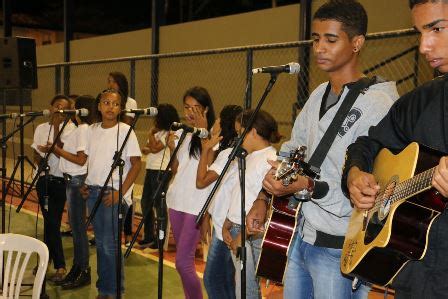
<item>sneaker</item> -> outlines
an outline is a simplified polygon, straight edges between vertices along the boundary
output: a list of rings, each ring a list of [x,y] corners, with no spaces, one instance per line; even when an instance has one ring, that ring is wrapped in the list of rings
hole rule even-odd
[[[95,246],[96,244],[95,237],[94,237],[88,241],[90,245],[91,246]]]
[[[59,268],[48,280],[56,284],[57,284],[64,280],[64,279],[66,275],[66,269],[64,268]]]
[[[75,276],[72,280],[68,281],[67,281],[63,284],[62,285],[62,289],[66,290],[78,288],[83,286],[90,285],[91,283],[91,276],[90,267],[83,271],[79,271],[77,276]]]
[[[73,265],[69,272],[65,277],[63,280],[55,282],[56,285],[61,285],[67,282],[72,280],[77,276],[79,275],[79,269],[77,265]]]

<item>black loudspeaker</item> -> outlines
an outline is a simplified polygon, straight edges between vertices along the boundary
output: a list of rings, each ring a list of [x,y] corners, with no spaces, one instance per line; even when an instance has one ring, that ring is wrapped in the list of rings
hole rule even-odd
[[[18,37],[7,37],[5,38],[0,38],[0,89],[37,89],[36,47],[35,40],[30,38]]]

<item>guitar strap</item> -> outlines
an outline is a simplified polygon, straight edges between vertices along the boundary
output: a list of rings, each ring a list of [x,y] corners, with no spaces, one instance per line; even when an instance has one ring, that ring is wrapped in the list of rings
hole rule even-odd
[[[346,96],[333,119],[328,128],[317,147],[313,153],[308,163],[312,166],[319,168],[323,162],[336,137],[338,132],[350,110],[356,100],[361,92],[363,92],[371,85],[376,81],[376,78],[372,78],[364,77],[353,84],[350,88]]]

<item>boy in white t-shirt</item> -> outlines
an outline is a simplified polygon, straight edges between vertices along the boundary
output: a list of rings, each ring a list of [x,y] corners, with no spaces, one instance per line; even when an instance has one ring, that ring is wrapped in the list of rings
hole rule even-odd
[[[45,242],[49,249],[50,257],[53,261],[56,273],[48,279],[56,283],[64,279],[66,272],[66,267],[60,231],[60,227],[66,198],[65,187],[65,182],[62,173],[59,169],[59,157],[52,152],[48,157],[49,174],[47,183],[43,172],[41,173],[36,185],[39,201],[44,218],[45,238]],[[50,109],[52,114],[49,122],[42,123],[35,128],[33,143],[31,146],[34,150],[34,160],[36,164],[39,164],[58,134],[64,120],[64,115],[55,112],[59,110],[68,109],[70,104],[68,98],[63,95],[57,95],[52,99]],[[58,146],[63,147],[66,138],[76,127],[70,120],[65,127],[63,133],[57,141]],[[44,200],[47,195],[49,200]]]

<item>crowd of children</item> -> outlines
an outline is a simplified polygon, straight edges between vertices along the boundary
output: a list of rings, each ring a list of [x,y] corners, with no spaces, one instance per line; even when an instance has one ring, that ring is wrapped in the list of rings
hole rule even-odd
[[[50,121],[37,126],[32,147],[35,152],[35,162],[40,163],[55,141],[54,149],[48,156],[49,173],[47,179],[43,172],[37,182],[38,197],[45,219],[45,238],[55,270],[49,280],[67,290],[91,284],[91,272],[89,264],[89,242],[87,237],[86,216],[94,210],[92,221],[97,253],[97,279],[98,298],[113,298],[117,294],[116,263],[118,220],[119,213],[125,216],[132,205],[132,190],[141,167],[141,152],[146,156],[146,172],[141,199],[142,212],[149,215],[144,223],[144,237],[138,244],[142,247],[158,248],[159,244],[155,232],[155,211],[160,205],[160,198],[152,197],[163,175],[167,172],[171,179],[162,189],[166,194],[166,206],[176,246],[176,268],[180,276],[186,298],[202,298],[202,284],[196,273],[194,260],[197,245],[201,238],[210,245],[204,278],[204,282],[209,298],[238,298],[238,268],[233,252],[238,241],[237,231],[228,228],[238,228],[238,217],[233,218],[232,211],[239,211],[240,191],[236,163],[232,163],[200,226],[196,225],[195,221],[209,194],[211,188],[223,169],[236,138],[245,125],[252,111],[243,111],[242,107],[235,105],[225,106],[216,120],[212,99],[204,87],[192,87],[185,92],[183,99],[185,124],[193,127],[204,128],[210,131],[210,136],[202,139],[196,134],[185,132],[185,138],[173,160],[171,168],[166,168],[183,130],[171,131],[172,122],[179,122],[180,118],[175,108],[169,104],[160,104],[145,144],[140,150],[135,132],[131,131],[120,158],[124,161],[121,189],[123,201],[119,212],[119,171],[118,166],[112,173],[105,189],[103,187],[109,174],[114,157],[122,145],[134,115],[121,114],[127,103],[127,82],[120,73],[111,72],[108,79],[108,87],[95,98],[88,95],[76,96],[72,108],[89,110],[88,116],[78,115],[69,119],[59,138],[55,140],[65,119],[59,110],[71,108],[70,99],[62,95],[55,96],[50,103],[51,113]],[[270,167],[267,160],[275,158],[275,150],[270,144],[278,142],[279,136],[276,121],[266,111],[259,111],[254,124],[243,142],[243,148],[247,151],[246,198],[249,207],[260,187],[263,177]],[[67,274],[60,232],[62,216],[66,201],[73,241],[74,253],[72,265]],[[250,273],[251,297],[259,297],[259,291],[253,269]],[[255,253],[260,240],[250,239],[247,245]],[[121,266],[121,292],[124,293],[124,270]],[[102,189],[104,194],[95,210],[95,205]],[[255,255],[248,266],[254,268]]]

